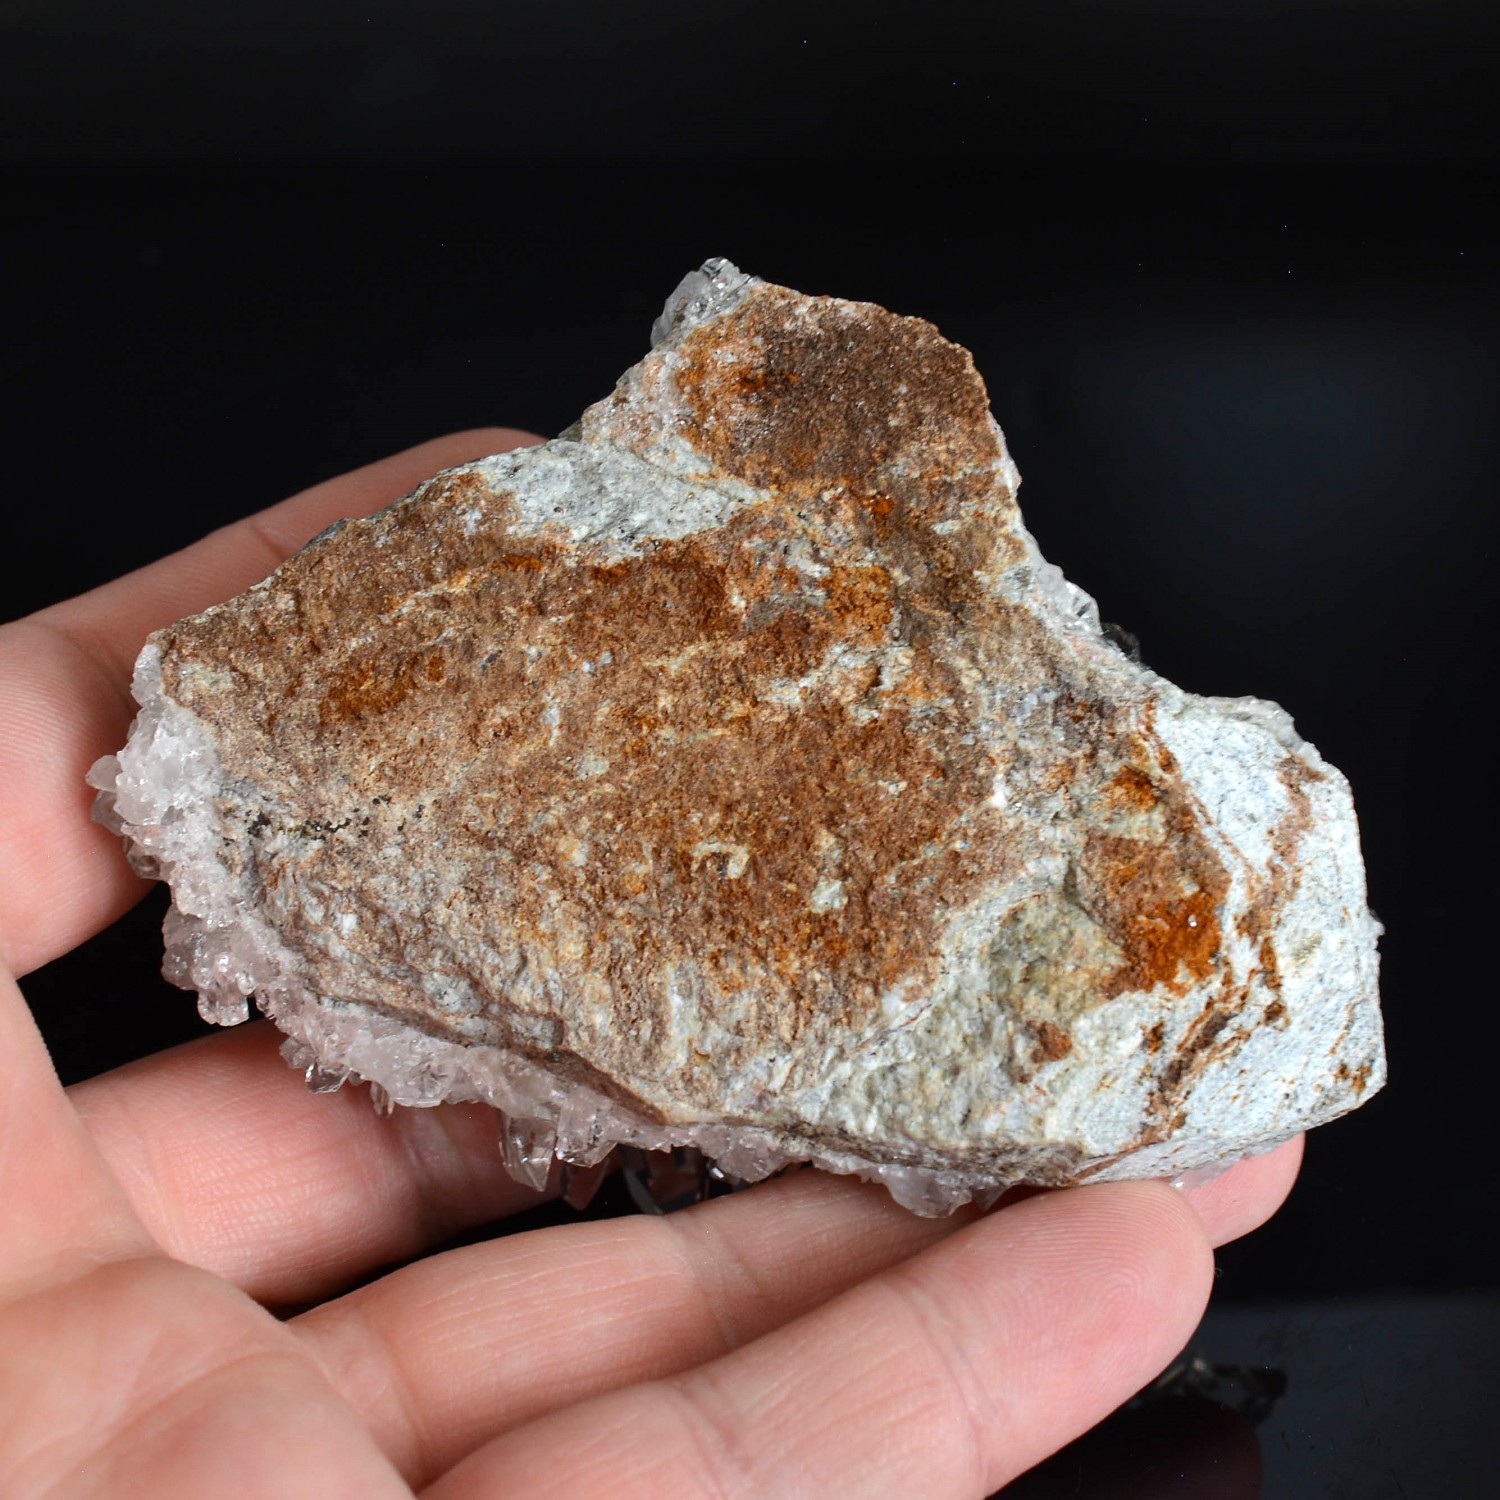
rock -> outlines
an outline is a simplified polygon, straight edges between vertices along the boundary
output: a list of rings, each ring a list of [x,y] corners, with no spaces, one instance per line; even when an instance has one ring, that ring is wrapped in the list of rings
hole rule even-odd
[[[1021,1180],[1047,1184],[1185,1172],[1263,1149],[1356,1106],[1384,1081],[1375,942],[1348,785],[1269,703],[1190,696],[1127,657],[1100,628],[1094,604],[1041,558],[1016,509],[1017,476],[969,356],[923,321],[762,283],[720,260],[689,276],[667,304],[650,353],[562,439],[441,474],[384,513],[335,527],[245,595],[154,635],[137,664],[139,715],[126,748],[90,774],[139,867],[172,882],[166,969],[219,1022],[242,1020],[252,994],[318,1088],[359,1077],[403,1105],[479,1097],[506,1112],[511,1169],[539,1181],[554,1154],[595,1164],[616,1144],[692,1143],[747,1180],[796,1160],[883,1180],[903,1204],[934,1213]]]

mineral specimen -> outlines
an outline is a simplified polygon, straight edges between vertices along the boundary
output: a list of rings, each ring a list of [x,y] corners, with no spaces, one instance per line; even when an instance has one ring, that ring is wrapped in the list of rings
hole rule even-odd
[[[218,1022],[243,1020],[253,995],[318,1088],[363,1078],[404,1106],[478,1097],[503,1110],[511,1171],[539,1183],[556,1154],[587,1167],[615,1146],[694,1145],[746,1180],[796,1160],[880,1180],[910,1208],[934,1214],[1021,1180],[1046,1184],[1176,1173],[1255,1152],[1352,1108],[1383,1082],[1375,942],[1348,785],[1269,703],[1190,696],[1126,657],[1100,628],[1094,603],[1041,558],[1015,507],[1018,479],[969,356],[923,321],[767,284],[716,260],[684,279],[656,326],[652,351],[561,439],[445,472],[378,516],[339,524],[242,597],[155,634],[140,656],[133,690],[142,708],[125,749],[94,767],[104,818],[125,834],[138,868],[172,883],[165,970]]]

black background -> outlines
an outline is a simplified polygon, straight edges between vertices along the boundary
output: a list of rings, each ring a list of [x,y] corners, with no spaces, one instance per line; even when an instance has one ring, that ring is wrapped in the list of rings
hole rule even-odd
[[[715,253],[773,280],[922,314],[973,351],[1024,477],[1023,508],[1045,552],[1141,639],[1145,660],[1189,689],[1278,699],[1355,787],[1382,944],[1392,1083],[1369,1107],[1313,1136],[1303,1181],[1275,1224],[1221,1256],[1223,1298],[1495,1287],[1491,911],[1500,889],[1494,858],[1491,616],[1496,458],[1500,7],[1485,4],[1171,0],[1011,4],[423,5],[259,4],[231,17],[189,2],[126,7],[61,2],[0,5],[0,132],[8,295],[0,352],[7,434],[0,567],[12,616],[96,583],[310,483],[446,430],[495,422],[557,432],[643,352],[652,316],[683,272]],[[191,998],[152,984],[160,903],[25,984],[69,1079],[194,1031]]]

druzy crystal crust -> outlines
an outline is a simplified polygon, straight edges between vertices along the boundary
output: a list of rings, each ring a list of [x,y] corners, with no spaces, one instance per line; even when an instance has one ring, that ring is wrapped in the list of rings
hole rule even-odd
[[[505,1112],[505,1162],[519,1181],[543,1183],[557,1155],[589,1173],[616,1147],[696,1146],[727,1176],[752,1182],[794,1161],[880,1180],[910,1208],[935,1214],[1022,1180],[1050,1184],[1185,1172],[1262,1149],[1357,1105],[1383,1082],[1375,945],[1349,788],[1272,704],[1186,695],[1123,653],[1086,596],[1041,558],[1014,504],[1018,478],[969,357],[920,320],[766,284],[719,260],[690,275],[666,305],[649,354],[559,440],[442,473],[388,511],[331,530],[244,596],[157,633],[140,654],[133,691],[142,708],[126,747],[90,774],[138,869],[172,883],[166,970],[216,1022],[244,1020],[252,1000],[287,1033],[286,1053],[317,1088],[366,1079],[400,1106],[482,1098]]]

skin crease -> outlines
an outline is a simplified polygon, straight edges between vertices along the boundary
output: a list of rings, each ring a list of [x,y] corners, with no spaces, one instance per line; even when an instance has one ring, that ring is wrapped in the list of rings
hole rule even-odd
[[[566,1225],[412,1260],[456,1231],[535,1203],[503,1173],[489,1111],[462,1105],[376,1117],[361,1090],[314,1098],[274,1056],[276,1038],[263,1023],[190,1044],[63,1091],[13,978],[76,946],[142,894],[112,838],[89,822],[84,770],[126,739],[130,664],[149,630],[242,590],[335,518],[375,511],[439,469],[533,439],[504,429],[454,434],[322,485],[106,587],[0,629],[0,994],[0,1464],[0,1496],[351,1496],[773,1496],[984,1496],[1082,1432],[1160,1371],[1190,1335],[1209,1295],[1213,1245],[1249,1231],[1275,1211],[1296,1177],[1300,1140],[1187,1192],[1158,1183],[1109,1184],[1016,1198],[986,1216],[916,1219],[874,1187],[809,1171],[673,1216]],[[403,1269],[345,1290],[395,1260]]]

